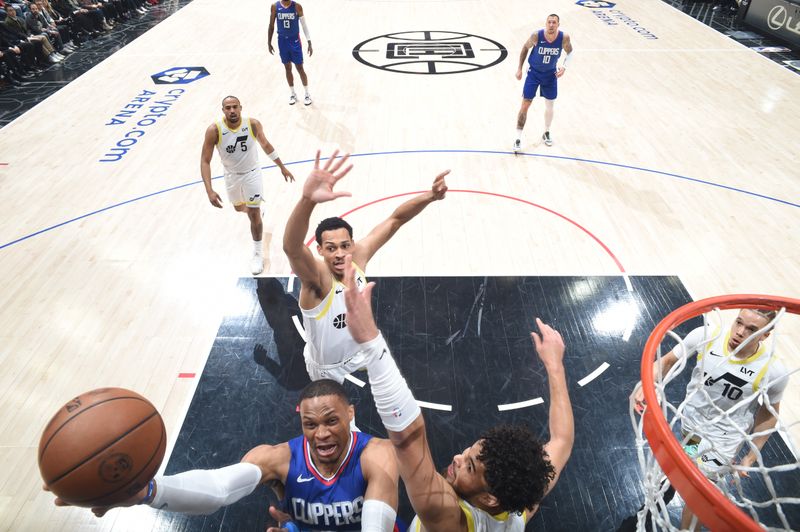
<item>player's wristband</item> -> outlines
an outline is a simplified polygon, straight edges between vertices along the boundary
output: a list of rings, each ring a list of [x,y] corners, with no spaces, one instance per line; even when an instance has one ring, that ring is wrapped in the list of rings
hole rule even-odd
[[[289,532],[300,532],[300,530],[298,526],[293,522],[292,521],[288,521],[281,526]]]
[[[269,158],[273,161],[275,161],[280,158],[279,157],[276,150],[273,150],[271,153],[267,154]]]
[[[155,479],[151,479],[148,484],[148,488],[146,496],[140,501],[136,504],[142,505],[140,504],[149,504],[152,500],[155,488]]]

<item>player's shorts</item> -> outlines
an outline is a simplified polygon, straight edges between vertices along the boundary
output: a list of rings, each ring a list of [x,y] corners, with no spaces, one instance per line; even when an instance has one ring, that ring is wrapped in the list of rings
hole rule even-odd
[[[523,98],[527,100],[532,100],[535,96],[538,88],[541,96],[547,99],[553,100],[557,98],[557,84],[556,71],[539,72],[533,69],[529,69],[523,88]]]
[[[299,37],[291,38],[282,38],[278,37],[278,48],[282,64],[286,64],[290,62],[296,65],[303,65],[303,59],[302,44]]]
[[[695,437],[683,446],[684,452],[693,460],[704,475],[713,481],[717,480],[724,475],[732,472],[732,462],[737,453],[739,447],[736,443],[735,439],[729,438],[721,438],[721,444],[716,446],[707,438],[699,438]]]
[[[224,177],[229,201],[235,206],[243,204],[250,208],[258,208],[263,200],[263,187],[261,167],[257,167],[247,172],[241,173],[225,173]]]
[[[313,360],[311,354],[309,344],[306,344],[303,352],[308,374],[312,381],[323,379],[332,379],[342,384],[346,376],[358,370],[365,368],[367,364],[367,357],[365,353],[360,350],[353,355],[348,357],[340,363],[330,364],[320,364]]]

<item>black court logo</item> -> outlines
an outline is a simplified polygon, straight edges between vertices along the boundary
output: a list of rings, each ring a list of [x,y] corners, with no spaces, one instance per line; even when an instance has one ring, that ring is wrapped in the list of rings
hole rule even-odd
[[[615,7],[617,3],[600,0],[578,0],[575,4],[585,7],[593,9],[609,9]]]
[[[188,84],[210,75],[208,71],[203,67],[174,67],[150,76],[155,84]]]
[[[338,329],[342,329],[346,327],[346,314],[343,313],[336,316],[333,320],[333,326]]]
[[[133,461],[129,455],[121,453],[115,453],[106,458],[101,462],[99,470],[99,476],[105,481],[111,483],[116,483],[128,476],[133,466]]]
[[[385,71],[408,74],[456,74],[488,68],[502,62],[508,55],[507,49],[499,43],[484,37],[458,32],[425,30],[393,33],[372,38],[359,43],[353,50],[354,58],[365,65]]]

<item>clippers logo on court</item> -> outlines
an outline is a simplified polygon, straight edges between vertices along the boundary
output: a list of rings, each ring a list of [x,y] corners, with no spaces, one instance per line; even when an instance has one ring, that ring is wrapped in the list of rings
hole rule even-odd
[[[125,454],[117,453],[106,458],[101,462],[99,472],[100,477],[105,481],[111,483],[115,483],[125,478],[131,470],[133,465],[131,457]]]
[[[644,38],[650,40],[657,40],[657,36],[645,28],[637,21],[627,15],[621,9],[613,9],[617,4],[613,2],[608,2],[600,0],[577,0],[576,5],[592,9],[592,14],[607,26],[619,26],[623,25],[628,27]]]
[[[484,37],[458,32],[425,30],[393,33],[368,39],[356,45],[353,51],[354,58],[365,65],[385,71],[408,74],[454,74],[475,71],[493,66],[503,61],[508,55],[506,48],[498,42]]]
[[[611,8],[615,7],[616,3],[599,0],[579,0],[575,3],[581,6],[595,9],[598,8]]]
[[[336,316],[333,320],[333,326],[338,329],[343,329],[347,326],[346,321],[346,314],[344,313]]]
[[[152,80],[156,84],[188,84],[210,75],[208,71],[203,67],[174,67],[167,70],[151,75]]]

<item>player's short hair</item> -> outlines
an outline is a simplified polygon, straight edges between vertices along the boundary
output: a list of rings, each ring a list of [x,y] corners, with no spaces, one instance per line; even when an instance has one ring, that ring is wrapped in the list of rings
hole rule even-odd
[[[312,382],[303,389],[300,394],[299,403],[310,398],[326,396],[336,396],[341,398],[346,405],[350,405],[351,401],[344,387],[336,381],[329,379],[323,379]]]
[[[353,230],[349,223],[338,217],[330,217],[332,218],[327,218],[321,221],[318,225],[315,232],[316,241],[318,245],[322,245],[322,233],[326,231],[344,228],[347,230],[351,240],[353,237]]]
[[[752,309],[753,311],[759,315],[764,318],[769,322],[773,321],[777,315],[777,311],[773,310],[769,311],[760,309]]]
[[[559,15],[555,14],[556,13],[551,13],[547,18],[549,19],[551,17],[555,17],[560,24],[560,19]]]
[[[504,511],[521,513],[539,503],[543,498],[551,481],[555,476],[555,470],[548,458],[543,446],[528,428],[520,425],[500,425],[490,429],[481,436],[482,449],[478,457],[485,467],[485,478],[489,488],[489,493],[497,499],[500,506]]]
[[[230,99],[235,99],[240,106],[241,104],[241,103],[238,97],[232,95],[228,95],[222,99],[222,105],[224,108],[224,104],[225,100]]]

